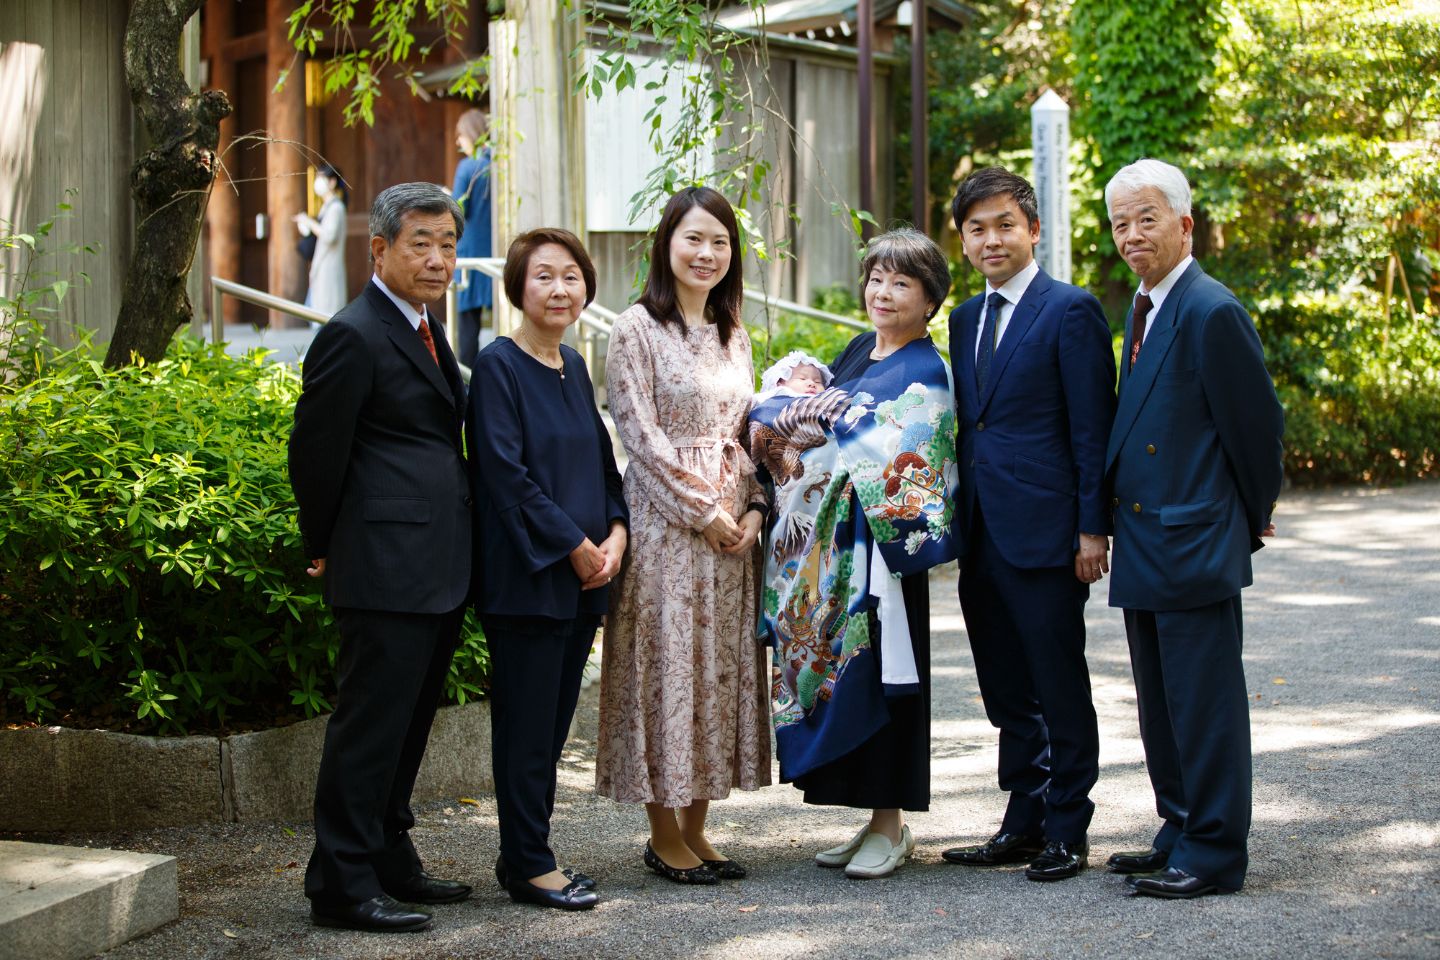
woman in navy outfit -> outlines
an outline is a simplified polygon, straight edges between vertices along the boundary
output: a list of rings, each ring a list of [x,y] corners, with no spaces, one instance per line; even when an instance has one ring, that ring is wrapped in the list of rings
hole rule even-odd
[[[548,842],[556,787],[556,769],[578,699],[581,677],[599,622],[607,611],[610,579],[618,573],[627,542],[628,515],[609,435],[594,403],[594,390],[583,358],[560,340],[595,294],[596,270],[576,236],[561,229],[538,229],[518,236],[508,250],[503,279],[505,294],[524,316],[513,336],[495,340],[476,355],[466,421],[467,439],[475,467],[474,494],[477,550],[475,604],[488,641],[491,660],[492,746],[501,849],[495,873],[515,901],[573,910],[591,908],[597,901],[594,880],[572,869],[559,869]]]

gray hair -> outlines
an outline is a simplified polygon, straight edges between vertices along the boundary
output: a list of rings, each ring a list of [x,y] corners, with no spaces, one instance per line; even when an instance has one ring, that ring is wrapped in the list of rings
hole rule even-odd
[[[860,289],[863,303],[865,289],[872,270],[877,266],[912,277],[920,281],[926,300],[935,306],[926,315],[927,322],[933,317],[943,303],[951,287],[948,260],[937,244],[922,232],[910,227],[901,227],[876,236],[868,243],[861,267]]]
[[[1116,190],[1131,191],[1151,187],[1157,189],[1165,198],[1173,212],[1180,217],[1190,216],[1192,211],[1192,193],[1184,173],[1178,168],[1168,163],[1150,158],[1143,158],[1118,171],[1107,184],[1104,193],[1107,212],[1112,208],[1112,196]]]
[[[369,232],[371,237],[379,236],[384,238],[387,244],[393,244],[400,233],[404,215],[414,210],[430,214],[449,213],[454,221],[457,241],[464,233],[464,216],[459,204],[438,185],[425,182],[399,183],[387,188],[377,195],[372,205],[369,218]]]

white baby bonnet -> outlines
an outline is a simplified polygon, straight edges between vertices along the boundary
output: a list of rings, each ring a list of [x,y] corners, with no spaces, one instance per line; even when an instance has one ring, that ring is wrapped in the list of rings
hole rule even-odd
[[[821,372],[823,385],[828,386],[833,378],[829,368],[822,362],[800,350],[794,350],[765,370],[762,376],[762,392],[769,393],[775,390],[781,380],[788,379],[797,367],[803,365],[813,366]]]

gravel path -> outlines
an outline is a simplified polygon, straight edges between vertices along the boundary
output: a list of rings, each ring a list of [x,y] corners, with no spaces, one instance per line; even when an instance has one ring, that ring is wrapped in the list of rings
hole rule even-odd
[[[1251,874],[1243,894],[1178,903],[1127,897],[1120,878],[1093,868],[1077,879],[1047,886],[1025,881],[1019,866],[986,871],[944,865],[940,850],[989,835],[1004,807],[994,783],[995,737],[983,715],[954,589],[953,568],[932,578],[934,667],[933,810],[910,819],[919,844],[916,859],[887,881],[855,882],[810,864],[813,851],[848,838],[861,820],[854,812],[805,807],[788,786],[735,795],[714,808],[715,838],[724,851],[751,866],[751,879],[710,888],[681,888],[654,877],[641,866],[644,812],[592,796],[595,695],[583,699],[577,735],[562,767],[554,847],[601,881],[603,901],[592,913],[566,914],[510,904],[489,874],[497,842],[493,800],[425,805],[415,837],[433,872],[477,883],[471,902],[438,908],[431,931],[384,937],[311,928],[300,884],[311,841],[309,824],[235,825],[110,834],[34,836],[30,839],[170,853],[180,858],[181,920],[105,955],[116,960],[174,958],[725,957],[980,957],[1440,957],[1440,788],[1432,766],[1440,723],[1440,483],[1390,490],[1287,495],[1277,517],[1282,535],[1257,557],[1257,585],[1245,594],[1256,782]],[[1136,729],[1135,704],[1120,616],[1100,601],[1090,604],[1090,661],[1103,741],[1091,843],[1093,864],[1115,850],[1145,846],[1157,826]]]

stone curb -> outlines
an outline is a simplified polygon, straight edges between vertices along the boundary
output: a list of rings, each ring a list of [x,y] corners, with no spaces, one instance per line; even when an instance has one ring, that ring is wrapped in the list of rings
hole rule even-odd
[[[328,715],[280,728],[225,737],[148,737],[102,731],[50,727],[0,732],[0,831],[31,831],[132,829],[200,823],[311,819],[314,787]],[[417,802],[492,791],[489,703],[483,701],[439,710],[413,795]]]

